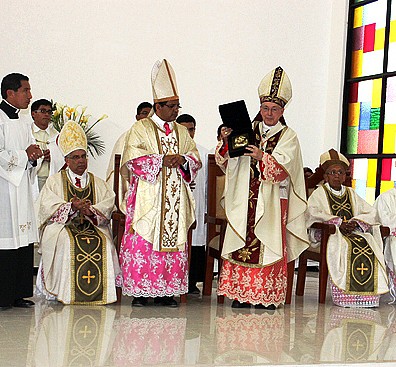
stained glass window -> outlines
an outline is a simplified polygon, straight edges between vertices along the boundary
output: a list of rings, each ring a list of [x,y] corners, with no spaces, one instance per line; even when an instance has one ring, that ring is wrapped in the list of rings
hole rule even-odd
[[[348,39],[348,46],[346,62],[342,135],[341,140],[341,150],[351,161],[351,173],[353,186],[361,197],[372,203],[379,194],[392,188],[396,182],[396,29],[396,0],[350,0]]]

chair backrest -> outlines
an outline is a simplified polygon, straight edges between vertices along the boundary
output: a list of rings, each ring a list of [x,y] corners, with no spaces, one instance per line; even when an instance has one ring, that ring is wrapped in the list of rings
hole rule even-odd
[[[220,204],[220,200],[224,190],[225,179],[225,175],[223,171],[217,166],[215,159],[214,154],[209,154],[208,159],[207,202],[207,212],[205,217],[207,225],[207,244],[216,236],[220,234],[220,226],[216,222],[216,218],[221,219],[225,219],[225,213],[223,209]]]
[[[115,193],[115,204],[117,208],[118,212],[119,210],[119,187],[120,169],[120,165],[121,155],[119,154],[115,154],[114,161],[114,168],[113,185],[113,189]]]
[[[307,199],[311,194],[311,193],[315,190],[319,183],[323,181],[323,178],[324,172],[321,166],[318,166],[315,170],[315,172],[310,176],[305,176],[305,184]],[[352,181],[349,169],[347,172],[346,179],[344,183],[344,186],[352,187]]]

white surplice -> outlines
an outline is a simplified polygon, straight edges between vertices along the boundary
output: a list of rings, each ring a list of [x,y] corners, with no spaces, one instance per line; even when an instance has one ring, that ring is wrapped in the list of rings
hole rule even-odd
[[[17,249],[21,247],[26,247],[30,243],[37,241],[37,229],[33,206],[32,189],[32,178],[35,174],[36,170],[28,160],[26,150],[30,145],[35,143],[32,135],[30,126],[31,122],[28,118],[22,116],[17,119],[11,119],[0,109],[0,200],[1,204],[0,217],[0,249],[4,250]]]
[[[63,155],[59,147],[56,142],[59,133],[51,124],[44,130],[47,136],[46,141],[40,139],[39,135],[42,130],[36,125],[32,122],[31,127],[34,140],[35,138],[35,143],[39,145],[42,150],[50,149],[50,160],[48,170],[48,177],[60,171],[63,166],[65,162]],[[35,200],[37,199],[39,192],[38,180],[36,176],[33,182],[33,196]],[[40,176],[40,168],[47,162],[40,158],[37,162],[37,175]]]

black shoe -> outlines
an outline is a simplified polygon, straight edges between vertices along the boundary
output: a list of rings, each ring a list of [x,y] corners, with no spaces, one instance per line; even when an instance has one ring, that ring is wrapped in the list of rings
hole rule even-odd
[[[239,300],[234,300],[232,303],[231,307],[234,308],[250,308],[251,306],[251,304],[249,303],[244,303],[237,301]]]
[[[35,303],[33,301],[27,300],[20,298],[22,299],[19,299],[15,300],[13,305],[14,307],[25,308],[29,308],[35,305]]]
[[[147,298],[143,297],[134,297],[133,301],[132,302],[132,306],[137,307],[142,307],[146,306],[148,302]]]
[[[178,306],[178,304],[176,300],[174,300],[173,296],[166,296],[164,297],[155,297],[154,300],[154,304],[173,308],[177,308]]]
[[[273,311],[271,310],[276,310],[276,306],[272,304],[271,304],[267,306],[261,304],[257,304],[256,306],[255,304],[255,309],[262,309],[269,310]]]
[[[11,305],[10,305],[6,305],[8,306],[0,306],[0,311],[5,311],[13,308],[12,307]]]
[[[188,294],[193,294],[197,295],[200,294],[200,291],[198,287],[194,284],[195,285],[190,285],[189,287]]]

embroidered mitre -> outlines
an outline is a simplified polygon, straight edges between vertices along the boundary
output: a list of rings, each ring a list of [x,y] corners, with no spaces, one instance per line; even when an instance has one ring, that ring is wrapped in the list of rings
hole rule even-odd
[[[260,103],[267,102],[272,102],[280,105],[283,109],[290,100],[292,96],[292,88],[290,80],[286,73],[282,68],[279,66],[273,70],[266,75],[262,80],[258,88],[258,92],[260,99]]]
[[[82,127],[77,123],[75,121],[69,120],[63,127],[59,135],[58,140],[58,144],[63,156],[66,156],[72,152],[81,149],[87,151],[87,138],[85,133]]]

